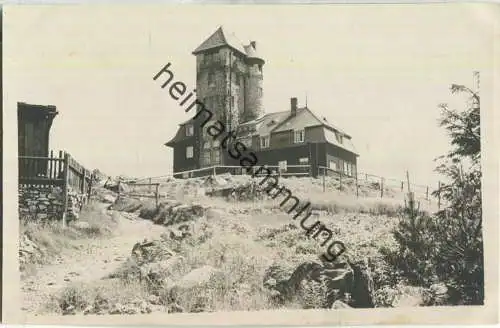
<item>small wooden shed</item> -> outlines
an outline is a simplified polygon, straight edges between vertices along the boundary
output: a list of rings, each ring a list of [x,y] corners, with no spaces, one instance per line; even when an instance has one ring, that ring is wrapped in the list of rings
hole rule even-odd
[[[49,157],[49,136],[53,120],[58,113],[55,106],[47,105],[49,106],[29,104],[21,102],[18,102],[18,156],[23,157]],[[38,162],[46,164],[37,166],[35,173],[45,175],[47,168],[46,166],[47,162]],[[21,166],[19,169],[22,170]]]

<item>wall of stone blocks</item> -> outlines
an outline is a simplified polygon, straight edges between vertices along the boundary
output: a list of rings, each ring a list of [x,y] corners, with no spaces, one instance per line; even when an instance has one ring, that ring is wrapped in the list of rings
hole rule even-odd
[[[64,207],[63,192],[63,188],[59,186],[19,185],[19,211],[20,219],[37,220],[58,220],[62,219]],[[78,192],[70,189],[68,192],[68,203],[66,215],[67,221],[71,220],[78,219],[81,210],[87,199],[87,195]]]

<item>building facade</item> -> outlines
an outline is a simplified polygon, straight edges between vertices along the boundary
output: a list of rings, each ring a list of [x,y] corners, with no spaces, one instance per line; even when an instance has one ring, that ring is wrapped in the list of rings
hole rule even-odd
[[[285,172],[288,165],[310,165],[312,174],[316,177],[319,165],[352,176],[356,175],[357,159],[358,155],[352,143],[351,136],[328,122],[326,118],[319,117],[307,107],[298,108],[297,98],[291,98],[289,109],[282,111],[263,114],[263,68],[265,61],[258,55],[256,42],[252,41],[247,45],[242,44],[234,35],[227,32],[220,26],[209,38],[192,52],[196,57],[197,97],[213,115],[211,121],[217,120],[225,124],[226,131],[236,131],[238,140],[254,151],[258,159],[258,165],[281,166]],[[202,127],[196,120],[191,119],[181,124],[174,138],[164,145],[173,148],[173,167],[174,173],[212,166],[233,166],[240,165],[221,146],[219,141],[208,134],[207,129],[212,125],[210,121]]]

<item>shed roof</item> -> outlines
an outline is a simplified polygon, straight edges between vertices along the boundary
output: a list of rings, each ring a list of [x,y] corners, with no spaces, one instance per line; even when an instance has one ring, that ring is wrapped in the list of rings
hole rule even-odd
[[[30,104],[22,102],[18,102],[18,117],[35,117],[43,119],[50,118],[54,118],[58,113],[56,106],[50,105],[46,105]]]

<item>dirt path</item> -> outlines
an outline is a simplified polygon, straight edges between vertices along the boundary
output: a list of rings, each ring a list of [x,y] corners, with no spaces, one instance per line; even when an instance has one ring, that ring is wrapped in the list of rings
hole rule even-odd
[[[49,301],[51,296],[62,288],[76,282],[88,282],[100,279],[113,271],[128,257],[134,244],[146,238],[150,239],[159,237],[165,230],[164,226],[155,225],[150,221],[137,218],[128,218],[120,216],[120,221],[114,236],[110,238],[101,238],[84,240],[80,241],[77,249],[73,249],[63,252],[53,264],[43,266],[38,269],[35,275],[28,277],[21,282],[23,297],[23,311],[34,314],[41,310],[40,306]]]

